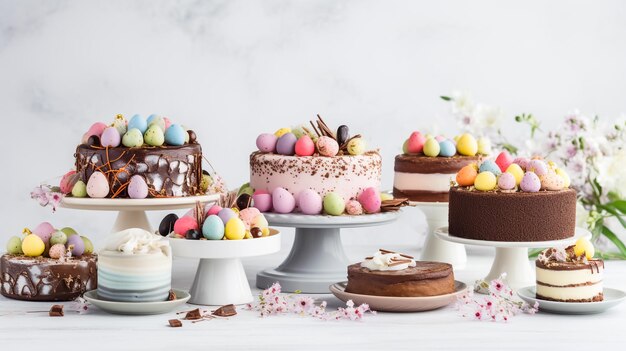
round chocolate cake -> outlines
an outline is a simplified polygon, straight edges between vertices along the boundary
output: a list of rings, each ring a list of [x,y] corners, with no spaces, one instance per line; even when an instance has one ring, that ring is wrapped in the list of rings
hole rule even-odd
[[[576,192],[572,189],[566,189],[555,191],[521,192],[487,191],[474,191],[466,187],[454,187],[450,189],[449,206],[449,235],[470,239],[493,241],[521,242],[558,240],[572,237],[575,233],[576,201]]]

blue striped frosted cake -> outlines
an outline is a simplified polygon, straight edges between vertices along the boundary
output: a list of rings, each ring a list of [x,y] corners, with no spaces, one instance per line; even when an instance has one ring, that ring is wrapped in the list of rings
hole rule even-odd
[[[138,228],[132,228],[111,235],[108,239],[104,249],[100,251],[98,262],[98,286],[97,291],[100,298],[113,301],[130,302],[145,302],[164,301],[168,299],[171,283],[172,256],[169,242],[160,236]]]

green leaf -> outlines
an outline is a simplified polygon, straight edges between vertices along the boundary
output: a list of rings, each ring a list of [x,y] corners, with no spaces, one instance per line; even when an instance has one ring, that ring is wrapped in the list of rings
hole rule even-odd
[[[539,254],[540,253],[545,249],[542,248],[538,248],[540,249],[530,249],[529,252],[528,257],[531,258],[536,258]]]
[[[606,205],[599,205],[598,207],[606,211],[616,217],[623,227],[626,228],[626,221],[620,213],[616,211],[613,207],[610,207]]]
[[[626,200],[616,200],[605,205],[605,206],[613,208],[624,214],[626,214]]]
[[[441,99],[445,101],[451,101],[452,99],[451,97],[445,96],[440,96]]]
[[[619,250],[622,255],[626,256],[626,245],[618,238],[616,234],[611,231],[608,227],[604,226],[603,225],[602,234],[610,240]]]
[[[626,255],[620,254],[621,253],[607,252],[597,252],[596,255],[598,257],[607,260],[626,260]]]

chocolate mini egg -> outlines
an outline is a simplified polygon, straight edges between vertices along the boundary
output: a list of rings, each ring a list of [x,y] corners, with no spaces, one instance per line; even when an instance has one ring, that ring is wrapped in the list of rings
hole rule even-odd
[[[311,189],[305,189],[299,193],[297,198],[298,206],[301,212],[305,214],[310,215],[321,214],[323,207],[323,201],[321,196],[315,191]]]
[[[50,247],[49,254],[50,258],[55,259],[59,259],[65,255],[66,249],[65,245],[61,244],[55,244]]]
[[[246,234],[246,229],[244,223],[239,218],[235,217],[230,219],[229,219],[225,226],[224,233],[225,237],[229,240],[243,240]]]
[[[173,124],[166,129],[164,136],[166,144],[174,146],[181,146],[185,144],[185,136],[187,135],[187,131],[179,124]]]
[[[290,133],[292,132],[291,128],[287,127],[284,127],[279,129],[273,134],[278,138],[279,138],[288,133]]]
[[[541,188],[546,190],[555,191],[562,190],[564,187],[564,181],[562,177],[558,175],[553,171],[549,171],[549,172],[543,175],[539,176],[541,184]]]
[[[79,177],[74,170],[70,170],[72,171],[67,172],[61,179],[59,186],[60,189],[63,194],[67,194],[71,192],[74,185],[79,178]]]
[[[290,213],[294,210],[296,203],[294,196],[289,192],[283,188],[277,187],[272,193],[272,205],[274,212],[281,213]]]
[[[41,222],[33,231],[32,229],[32,233],[40,237],[44,242],[45,243],[49,242],[49,241],[51,237],[56,231],[52,225],[48,222]]]
[[[330,157],[336,156],[339,151],[339,146],[336,140],[326,136],[322,136],[318,138],[316,143],[317,149],[320,155]]]
[[[217,215],[211,215],[206,218],[202,227],[202,234],[206,239],[211,240],[221,240],[224,236],[224,231],[225,227],[223,222]]]
[[[175,213],[170,213],[163,218],[159,225],[159,229],[158,230],[159,234],[163,236],[167,236],[168,235],[174,231],[174,226],[176,222],[179,218],[178,215],[174,214]]]
[[[484,137],[480,137],[477,141],[477,153],[481,155],[487,155],[491,154],[491,143],[489,139]]]
[[[86,197],[87,196],[87,192],[86,185],[82,180],[78,180],[74,185],[72,189],[71,193],[73,197],[82,198]]]
[[[16,236],[12,236],[8,241],[6,247],[7,253],[9,254],[16,255],[23,254],[22,247],[22,240],[20,237]]]
[[[185,238],[189,240],[199,240],[202,236],[202,235],[199,230],[193,229],[189,229],[185,234]]]
[[[352,215],[359,215],[363,214],[363,208],[361,204],[361,203],[356,200],[351,200],[346,203],[346,210],[347,214]]]
[[[516,184],[516,180],[514,175],[506,172],[501,174],[498,178],[497,183],[498,187],[502,190],[511,190],[515,188]]]
[[[84,244],[84,254],[91,254],[94,252],[94,248],[93,244],[90,239],[84,236],[80,236]]]
[[[315,145],[312,139],[307,135],[302,135],[297,141],[295,145],[295,151],[296,155],[301,156],[310,156],[314,154],[315,150]]]
[[[138,129],[142,134],[146,131],[148,127],[148,123],[147,120],[140,115],[139,114],[135,114],[129,121],[127,126],[128,130],[134,129]]]
[[[503,150],[497,157],[495,161],[495,162],[498,166],[500,168],[501,172],[505,172],[510,165],[511,165],[513,161],[513,157],[507,152],[509,151]]]
[[[456,181],[459,186],[470,186],[474,185],[475,180],[478,173],[478,168],[476,164],[469,164],[460,169],[456,176]]]
[[[440,144],[434,138],[430,138],[428,139],[427,139],[423,147],[423,153],[427,156],[432,157],[436,157],[439,155],[440,151]]]
[[[229,208],[223,208],[223,209],[219,211],[217,215],[222,221],[224,225],[232,218],[238,216],[236,212],[233,209]]]
[[[511,163],[507,168],[505,173],[509,173],[513,175],[515,179],[516,183],[516,185],[520,185],[522,179],[524,174],[524,172],[521,167],[521,166],[515,163]]]
[[[258,190],[254,192],[253,198],[254,206],[262,212],[267,212],[271,211],[272,207],[272,196],[267,191],[263,190]]]
[[[347,150],[350,155],[352,155],[356,156],[365,153],[366,149],[366,143],[364,139],[362,138],[353,138],[348,142],[347,146]]]
[[[49,242],[51,245],[60,244],[65,245],[67,242],[67,235],[63,232],[59,230],[52,234],[52,235]]]
[[[337,134],[336,135],[338,144],[341,145],[345,144],[350,137],[349,133],[349,129],[348,126],[344,125],[340,125],[337,130]]]
[[[103,147],[116,147],[120,145],[121,141],[121,135],[120,135],[118,130],[114,127],[107,127],[103,132],[100,138],[100,142]]]
[[[524,175],[520,184],[520,189],[521,187],[522,191],[529,192],[538,192],[541,188],[541,182],[538,176],[533,172],[528,171]]]
[[[513,163],[519,165],[522,169],[522,170],[526,171],[527,168],[529,163],[530,163],[530,159],[523,157],[518,157],[513,160]]]
[[[133,175],[130,179],[127,191],[130,198],[135,199],[143,199],[147,197],[149,193],[149,189],[144,177],[140,175]]]
[[[34,234],[29,234],[22,240],[22,244],[21,249],[24,255],[31,257],[36,257],[42,255],[45,249],[45,245],[42,239],[38,236]]]
[[[474,183],[474,187],[478,190],[483,191],[489,191],[495,189],[497,182],[497,178],[492,172],[488,171],[483,171],[478,174],[476,178]]]
[[[256,140],[256,145],[259,151],[268,153],[273,152],[275,152],[278,138],[275,134],[265,133],[263,133],[258,136]]]
[[[449,140],[445,139],[439,142],[440,149],[439,156],[446,157],[451,157],[455,155],[456,153],[456,148],[453,142]]]
[[[361,192],[358,196],[357,199],[367,213],[375,213],[380,212],[381,204],[381,198],[379,192],[376,188],[372,187],[368,187]]]
[[[325,212],[330,215],[336,216],[343,215],[345,208],[345,202],[342,196],[334,192],[329,192],[324,196],[323,201],[323,207]]]
[[[490,172],[494,174],[495,176],[499,176],[502,172],[497,164],[492,160],[484,160],[480,165],[479,169],[479,173],[482,172]]]
[[[460,136],[457,142],[456,148],[459,154],[467,156],[475,156],[478,151],[478,145],[476,140],[470,133],[465,133]]]
[[[181,217],[174,223],[174,227],[173,229],[176,234],[182,235],[186,235],[187,231],[192,230],[190,229],[198,230],[199,228],[198,223],[196,219],[191,217]]]
[[[223,209],[221,206],[217,205],[213,205],[209,207],[206,212],[206,216],[215,215],[216,215]]]
[[[140,130],[136,128],[132,128],[127,131],[122,138],[122,145],[123,145],[130,148],[133,147],[140,147],[143,145],[144,141],[143,134]]]
[[[240,210],[246,209],[252,206],[252,204],[253,200],[251,195],[247,193],[241,193],[237,198],[235,203],[237,208]]]
[[[295,154],[295,145],[297,141],[296,136],[292,133],[286,133],[279,137],[276,144],[276,152],[281,155],[292,156]]]
[[[105,198],[109,193],[110,189],[108,180],[102,172],[96,171],[90,176],[86,186],[87,194],[92,198]]]
[[[151,124],[148,128],[144,134],[144,142],[149,145],[154,146],[162,146],[165,141],[164,133],[160,126],[153,124]]]
[[[412,132],[407,142],[407,147],[408,153],[413,154],[417,154],[422,152],[427,139],[420,132],[416,131]]]
[[[562,169],[560,168],[556,168],[555,171],[556,174],[562,178],[563,178],[564,184],[564,188],[569,188],[571,181],[568,174]]]
[[[548,168],[547,164],[543,161],[538,159],[534,159],[529,162],[527,166],[526,171],[534,172],[537,176],[540,176],[548,173]]]
[[[69,249],[73,256],[80,256],[84,253],[85,249],[84,241],[82,239],[79,235],[74,235],[69,237],[65,246]]]

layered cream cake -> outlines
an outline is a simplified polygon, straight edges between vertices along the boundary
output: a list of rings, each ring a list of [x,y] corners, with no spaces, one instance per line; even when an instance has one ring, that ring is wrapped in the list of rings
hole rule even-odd
[[[167,239],[139,228],[132,228],[110,235],[103,250],[99,252],[98,271],[98,296],[103,299],[114,301],[131,302],[142,302],[167,301],[171,287],[172,253]]]

